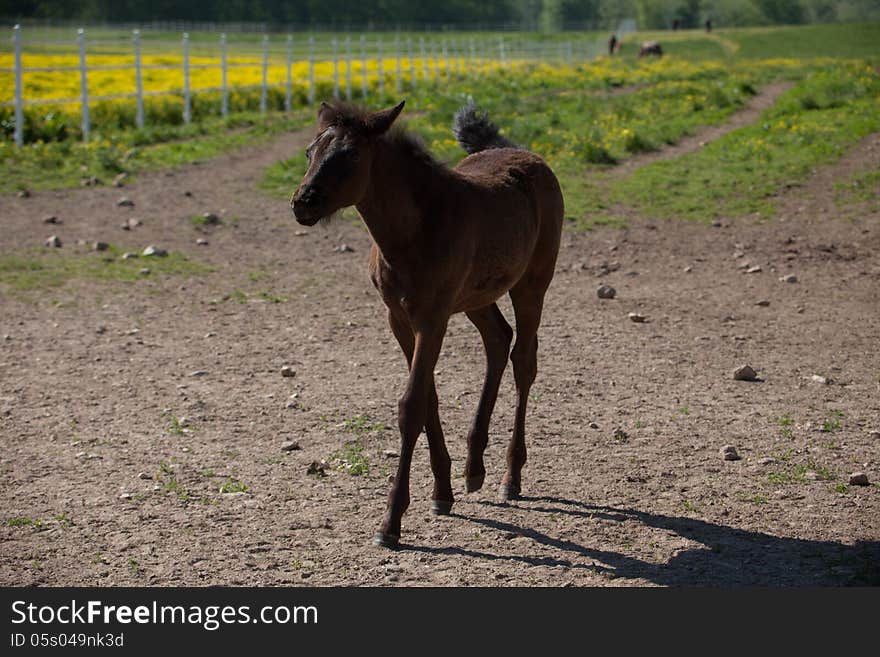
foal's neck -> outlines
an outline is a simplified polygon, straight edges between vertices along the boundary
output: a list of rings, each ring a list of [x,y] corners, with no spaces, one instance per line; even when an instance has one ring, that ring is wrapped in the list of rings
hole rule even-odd
[[[409,252],[429,220],[428,213],[435,200],[448,193],[453,176],[450,170],[402,136],[382,137],[376,142],[368,187],[365,195],[356,207],[378,247],[387,260],[393,260],[397,254]]]

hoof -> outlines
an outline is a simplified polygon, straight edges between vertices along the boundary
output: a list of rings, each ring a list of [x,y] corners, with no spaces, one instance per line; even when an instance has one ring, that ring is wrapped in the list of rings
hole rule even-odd
[[[374,544],[378,546],[393,549],[399,546],[399,536],[382,532],[378,532],[374,538]]]
[[[500,491],[500,498],[503,502],[516,500],[520,499],[520,490],[519,486],[506,485],[502,485]]]
[[[431,510],[432,514],[437,516],[448,515],[450,514],[453,503],[452,501],[437,500],[433,500]]]
[[[485,475],[466,477],[466,489],[468,493],[474,492],[480,490],[484,483]]]

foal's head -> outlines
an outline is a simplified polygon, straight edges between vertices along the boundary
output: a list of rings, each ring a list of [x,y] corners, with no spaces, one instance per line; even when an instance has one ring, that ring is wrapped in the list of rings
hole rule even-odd
[[[392,108],[372,113],[348,105],[322,103],[318,113],[318,135],[307,148],[306,155],[309,160],[309,167],[300,185],[291,198],[291,207],[298,222],[309,226],[345,207],[356,205],[365,194],[369,180],[375,139],[386,132],[400,113],[404,105],[404,101]]]

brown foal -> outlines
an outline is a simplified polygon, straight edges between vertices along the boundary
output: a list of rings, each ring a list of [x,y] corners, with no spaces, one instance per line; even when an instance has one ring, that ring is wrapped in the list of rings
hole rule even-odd
[[[452,170],[434,159],[416,139],[392,125],[404,106],[403,102],[393,108],[374,112],[343,104],[322,104],[318,113],[318,134],[306,151],[310,165],[290,204],[298,222],[309,227],[344,207],[355,205],[373,240],[369,269],[372,280],[387,307],[389,324],[407,359],[410,377],[398,407],[401,447],[398,469],[375,543],[391,548],[399,543],[402,517],[409,504],[409,477],[414,446],[423,428],[427,435],[434,481],[432,510],[436,514],[449,514],[454,500],[450,477],[451,463],[442,432],[433,373],[450,316],[463,311],[480,332],[487,356],[487,370],[479,404],[467,438],[468,453],[464,471],[468,493],[480,489],[486,476],[482,457],[488,441],[488,427],[508,355],[513,365],[518,398],[513,435],[507,449],[507,467],[501,486],[502,499],[515,499],[521,492],[521,471],[526,461],[525,420],[529,390],[537,374],[537,335],[545,293],[554,275],[565,206],[555,174],[536,154],[515,147],[498,134],[498,129],[469,105],[456,116],[456,134],[470,155]],[[494,302],[506,292],[510,295],[516,319],[516,343],[510,352],[513,331]]]

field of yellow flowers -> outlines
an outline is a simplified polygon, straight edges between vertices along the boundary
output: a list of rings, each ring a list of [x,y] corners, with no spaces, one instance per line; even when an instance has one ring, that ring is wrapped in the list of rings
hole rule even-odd
[[[303,106],[313,98],[327,98],[335,93],[342,97],[360,98],[381,95],[386,91],[411,90],[418,85],[446,83],[466,77],[484,75],[498,68],[499,62],[486,59],[470,59],[437,53],[429,57],[345,57],[342,52],[334,62],[326,53],[310,62],[301,53],[288,64],[285,54],[274,52],[268,57],[265,73],[267,109],[285,109],[289,92],[291,107]],[[81,109],[80,58],[75,52],[26,53],[22,57],[26,141],[53,140],[79,136],[76,128]],[[136,68],[133,53],[102,53],[87,54],[87,92],[95,130],[132,128],[135,120]],[[179,52],[144,55],[141,59],[141,75],[147,124],[178,124],[184,121],[183,103],[185,80],[184,55]],[[194,120],[220,114],[223,71],[221,55],[218,51],[210,54],[198,53],[188,57],[188,81]],[[226,61],[226,85],[231,113],[259,109],[264,79],[262,54],[257,53],[237,53],[233,51]],[[4,120],[5,133],[9,133],[15,89],[14,54],[4,51],[0,56],[0,120]],[[506,62],[510,68],[519,68],[518,62]]]

